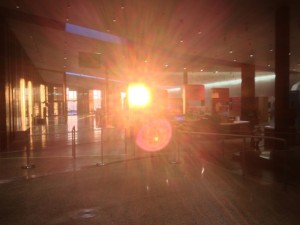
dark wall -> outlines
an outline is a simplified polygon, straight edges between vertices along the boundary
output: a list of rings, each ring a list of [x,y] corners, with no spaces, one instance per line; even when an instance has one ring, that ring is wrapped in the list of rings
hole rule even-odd
[[[0,16],[0,28],[1,32],[0,39],[0,133],[1,131],[0,140],[0,151],[5,150],[9,144],[14,138],[16,133],[24,128],[24,123],[21,127],[20,120],[20,79],[24,79],[26,82],[31,81],[32,85],[33,101],[39,102],[39,86],[42,82],[42,80],[38,74],[26,53],[7,24],[4,18]],[[26,126],[30,126],[30,124],[26,124]],[[28,109],[25,110],[28,114]],[[26,115],[29,117],[32,115]]]

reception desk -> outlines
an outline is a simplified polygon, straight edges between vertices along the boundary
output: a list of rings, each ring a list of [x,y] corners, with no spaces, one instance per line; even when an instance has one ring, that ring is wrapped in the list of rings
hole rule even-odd
[[[250,122],[248,121],[235,121],[231,122],[228,122],[220,123],[220,131],[225,133],[242,134],[249,134],[251,133]]]
[[[195,121],[189,120],[173,121],[173,124],[178,130],[187,132],[191,131],[192,132],[198,132],[219,133],[223,133],[230,134],[228,133],[237,134],[249,134],[251,133],[250,122],[248,121],[239,121],[225,122],[221,122],[221,123],[216,121],[204,119],[200,120],[193,120]]]

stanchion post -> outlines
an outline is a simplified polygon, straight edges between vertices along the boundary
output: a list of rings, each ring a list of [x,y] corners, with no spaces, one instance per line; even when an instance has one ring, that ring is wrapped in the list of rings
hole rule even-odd
[[[243,137],[243,141],[242,152],[242,165],[243,177],[247,176],[246,175],[246,139],[247,138]]]
[[[124,147],[125,155],[127,155],[127,129],[125,126],[124,133],[125,133],[124,136]]]
[[[96,163],[96,166],[104,166],[105,164],[103,159],[104,143],[104,133],[105,127],[102,126],[101,129],[101,150],[100,154],[101,160],[100,162]]]
[[[35,165],[31,164],[30,161],[30,129],[29,127],[26,131],[26,165],[22,166],[23,169],[31,169],[35,167]]]
[[[288,180],[287,167],[288,163],[287,165],[288,157],[288,145],[286,139],[284,142],[284,152],[285,150],[284,157],[283,165],[284,181],[284,190],[287,191]]]
[[[174,129],[172,140],[172,146],[174,146],[174,143],[176,148],[175,153],[173,150],[174,154],[174,157],[171,158],[173,158],[171,162],[173,164],[178,164],[179,162],[178,158],[179,159],[180,144],[180,140],[178,140],[178,135],[176,131]]]
[[[73,159],[76,159],[76,142],[75,141],[76,137],[76,133],[75,126],[73,126],[72,131],[72,155]]]

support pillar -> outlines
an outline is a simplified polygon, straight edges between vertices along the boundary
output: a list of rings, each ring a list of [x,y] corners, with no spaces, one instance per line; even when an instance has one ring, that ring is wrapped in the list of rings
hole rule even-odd
[[[66,78],[66,74],[64,71],[63,76],[63,115],[65,119],[65,123],[67,123],[67,89]]]
[[[255,102],[255,66],[251,64],[243,64],[241,68],[241,76],[242,80],[241,85],[241,119],[243,120],[250,121],[251,126],[253,126],[258,123],[257,114],[257,108]]]
[[[89,91],[86,89],[82,88],[78,88],[77,91],[77,114],[80,115],[88,115],[89,111]]]
[[[54,86],[52,85],[48,85],[48,116],[53,116],[54,114]]]
[[[188,83],[188,72],[185,70],[183,74],[183,81],[182,96],[182,101],[183,105],[182,103],[183,109],[183,115],[186,115],[188,107],[188,101],[186,91],[186,86]]]
[[[105,127],[107,127],[109,125],[110,121],[110,109],[109,111],[110,104],[109,91],[110,93],[109,86],[109,78],[108,69],[106,65],[105,74],[105,82],[104,89],[103,93],[101,90],[101,98],[103,99],[102,104],[102,108],[103,122],[102,126]]]
[[[6,82],[6,76],[7,76],[5,68],[6,55],[5,54],[6,36],[7,32],[5,32],[7,28],[6,27],[1,18],[0,23],[0,30],[2,31],[2,35],[0,35],[0,72],[1,76],[0,83],[0,105],[1,103],[0,112],[1,115],[0,120],[0,152],[5,150],[7,145],[7,132],[6,121],[7,117],[6,112],[6,108],[7,106],[5,98],[6,98],[5,94]]]
[[[281,6],[276,10],[275,21],[275,75],[276,73],[275,82],[275,129],[276,133],[283,133],[288,131],[290,121],[289,102],[289,56],[290,48],[289,44],[290,38],[290,26],[289,22],[290,18],[289,7],[287,6]]]

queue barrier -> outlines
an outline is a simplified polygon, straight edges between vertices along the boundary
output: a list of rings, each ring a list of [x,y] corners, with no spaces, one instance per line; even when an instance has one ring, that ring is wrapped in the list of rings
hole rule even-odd
[[[30,158],[30,142],[29,144],[30,140],[30,129],[29,127],[26,131],[27,138],[26,139],[26,149],[25,154],[26,160],[26,164],[21,167],[21,168],[26,169],[30,169],[35,168],[35,165],[31,163]]]
[[[278,141],[282,143],[284,156],[282,163],[282,167],[284,170],[285,179],[284,180],[285,190],[287,186],[287,167],[288,151],[289,151],[287,142],[285,139],[267,136],[242,134],[214,133],[202,132],[182,131],[174,129],[173,134],[171,142],[167,148],[169,148],[169,162],[173,164],[180,164],[180,156],[184,142],[182,140],[182,135],[188,135],[200,139],[204,136],[217,137],[221,144],[221,149],[223,157],[225,153],[225,145],[226,139],[234,138],[238,138],[242,140],[241,156],[242,174],[244,178],[247,175],[246,164],[247,139],[260,138],[267,139],[273,141]],[[27,134],[28,138],[27,139],[25,155],[26,159],[26,164],[21,167],[24,169],[30,169],[36,167],[31,163],[30,148],[30,129],[28,129]],[[100,162],[95,165],[102,166],[106,165],[104,162],[105,140],[105,135],[109,135],[105,128],[101,130],[100,151]],[[75,141],[78,139],[77,132],[74,125],[71,131],[65,133],[71,133],[72,149],[72,156],[71,156],[74,160],[77,158],[76,147],[79,143]],[[129,131],[125,127],[124,131],[124,148],[125,156],[127,156],[129,148],[130,148],[128,139],[128,135]],[[148,155],[152,157],[154,155],[150,154]],[[133,152],[135,157],[135,150]]]

